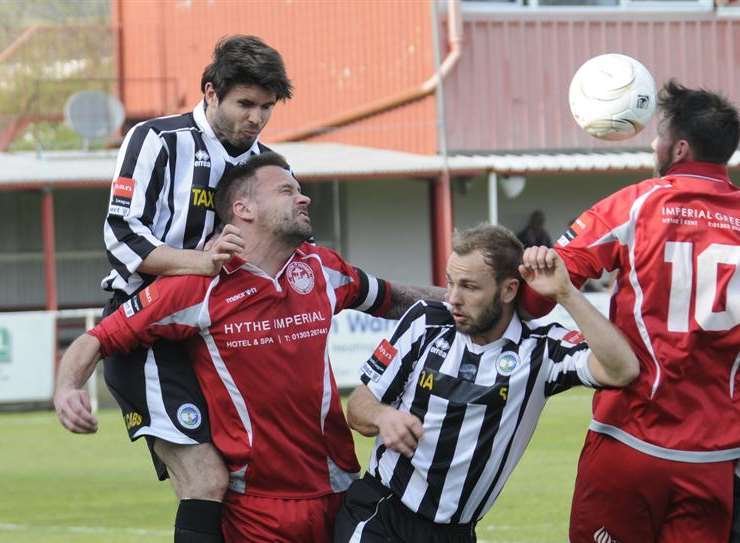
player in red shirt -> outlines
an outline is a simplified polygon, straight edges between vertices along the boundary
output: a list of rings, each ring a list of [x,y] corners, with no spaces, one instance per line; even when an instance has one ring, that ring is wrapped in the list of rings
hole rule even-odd
[[[441,289],[409,292],[407,287],[394,287],[351,266],[333,251],[304,242],[312,233],[308,209],[310,199],[302,194],[284,159],[275,153],[263,153],[236,167],[220,183],[215,206],[223,221],[237,226],[246,246],[215,277],[181,276],[160,278],[72,344],[61,362],[54,401],[63,425],[73,431],[93,431],[96,424],[81,386],[92,372],[98,357],[153,343],[161,338],[187,342],[197,377],[206,397],[213,441],[226,463],[231,477],[222,521],[226,542],[267,541],[323,542],[331,539],[334,518],[344,492],[360,470],[329,363],[327,341],[332,315],[348,307],[379,315],[400,314],[418,296],[440,294]],[[199,412],[187,403],[179,408],[178,420],[198,424]]]
[[[654,143],[657,177],[622,189],[584,212],[558,241],[556,248],[577,284],[600,276],[603,270],[618,270],[609,316],[629,339],[641,363],[640,377],[625,389],[595,392],[592,419],[579,464],[571,514],[570,541],[576,543],[603,541],[628,543],[669,542],[727,543],[731,524],[734,461],[740,456],[740,411],[738,369],[740,358],[740,191],[729,179],[726,165],[739,143],[740,127],[737,110],[723,98],[707,91],[689,89],[670,81],[658,95],[661,118]],[[526,310],[537,317],[548,310],[532,290],[526,290],[522,304]],[[525,260],[543,265],[544,248],[534,248],[525,253]]]

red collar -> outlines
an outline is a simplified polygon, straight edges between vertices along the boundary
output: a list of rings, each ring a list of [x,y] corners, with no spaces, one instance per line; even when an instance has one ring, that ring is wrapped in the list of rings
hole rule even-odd
[[[693,161],[691,162],[683,162],[673,165],[668,171],[664,177],[671,175],[689,175],[709,178],[713,180],[721,181],[726,183],[732,185],[731,181],[728,174],[728,169],[726,165],[722,164]]]
[[[223,269],[227,274],[231,274],[238,270],[242,266],[247,262],[240,257],[235,254],[228,262],[223,265]]]

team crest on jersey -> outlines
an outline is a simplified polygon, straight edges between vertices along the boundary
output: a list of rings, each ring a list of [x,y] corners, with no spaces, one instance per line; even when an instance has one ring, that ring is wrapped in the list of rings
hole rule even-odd
[[[134,193],[135,184],[134,180],[130,178],[119,177],[113,181],[112,188],[112,194],[109,209],[109,214],[115,216],[124,217],[128,215],[131,205]]]
[[[194,167],[210,168],[211,164],[209,154],[204,150],[198,150],[194,155]]]
[[[512,374],[518,366],[520,361],[518,355],[513,352],[504,352],[499,355],[495,363],[497,374],[504,376],[508,376]]]
[[[313,271],[309,265],[303,262],[291,262],[286,269],[286,276],[291,287],[300,294],[305,295],[311,292],[313,289],[315,281]]]
[[[191,403],[187,403],[180,406],[177,411],[177,419],[181,426],[187,429],[192,430],[198,428],[202,421],[202,416],[198,407]]]
[[[123,309],[127,318],[130,318],[137,313],[157,300],[159,296],[158,289],[155,282],[147,287],[135,296],[130,299],[123,304]]]

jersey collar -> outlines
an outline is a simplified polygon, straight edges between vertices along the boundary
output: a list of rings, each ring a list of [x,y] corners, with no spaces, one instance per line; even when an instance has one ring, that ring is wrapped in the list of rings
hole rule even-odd
[[[518,345],[520,341],[522,332],[522,327],[521,320],[515,310],[508,325],[503,334],[500,338],[485,345],[479,345],[473,342],[471,337],[467,334],[464,334],[467,346],[471,352],[477,353],[494,350],[502,350],[508,341]]]
[[[692,161],[688,162],[683,162],[673,165],[668,171],[664,177],[672,175],[683,176],[688,176],[709,181],[719,182],[732,185],[731,181],[728,174],[728,169],[726,165],[706,162]]]
[[[205,115],[205,98],[197,104],[193,110],[193,116],[196,123],[205,135],[223,152],[224,156],[230,157],[229,154],[215,134]],[[243,153],[237,157],[231,157],[236,162],[240,162],[249,158],[250,156],[260,154],[259,139],[259,134],[250,149]]]

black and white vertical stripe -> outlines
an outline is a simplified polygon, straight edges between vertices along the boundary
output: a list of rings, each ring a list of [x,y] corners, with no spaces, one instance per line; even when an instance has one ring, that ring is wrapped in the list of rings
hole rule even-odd
[[[379,437],[376,442],[368,470],[399,496],[408,508],[437,523],[467,523],[479,519],[489,510],[528,444],[547,397],[578,384],[597,386],[586,365],[589,351],[585,343],[571,344],[562,339],[569,331],[557,325],[533,329],[515,316],[502,338],[486,346],[475,345],[468,336],[455,330],[453,318],[444,304],[418,301],[400,321],[390,341],[398,351],[391,363],[380,373],[377,361],[370,360],[363,368],[362,380],[379,400],[416,415],[423,423],[424,433],[411,460],[385,447]]]
[[[107,215],[104,226],[104,235],[107,255],[113,270],[100,282],[104,290],[121,290],[130,294],[153,279],[148,275],[137,273],[137,268],[150,252],[163,243],[173,248],[200,249],[216,226],[217,220],[210,201],[220,179],[230,168],[268,149],[257,142],[248,151],[237,157],[231,157],[216,137],[206,119],[202,102],[190,113],[153,119],[134,126],[128,133],[119,152],[114,178],[134,179],[135,187],[128,213],[124,216],[112,212]]]

